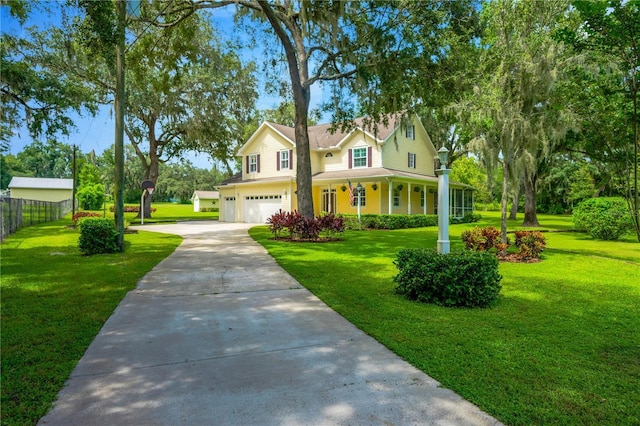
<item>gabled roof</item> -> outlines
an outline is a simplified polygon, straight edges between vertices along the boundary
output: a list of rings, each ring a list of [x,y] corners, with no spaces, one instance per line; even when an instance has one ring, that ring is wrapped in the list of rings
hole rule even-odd
[[[339,148],[340,143],[355,131],[363,131],[373,138],[381,142],[387,139],[400,124],[399,118],[395,119],[393,116],[389,116],[387,125],[380,123],[376,125],[372,123],[368,123],[368,119],[364,117],[355,119],[353,127],[347,127],[343,130],[340,125],[336,125],[335,131],[331,132],[333,124],[329,123],[310,126],[308,128],[310,148],[313,150],[325,150]],[[291,127],[271,122],[265,121],[254,134],[255,135],[259,133],[263,127],[268,126],[283,136],[283,137],[295,147],[295,129]],[[246,143],[238,151],[240,155],[243,150],[253,139],[253,134]]]
[[[34,189],[60,189],[73,190],[73,179],[44,178],[18,177],[13,177],[8,186],[9,188]]]
[[[219,197],[219,192],[217,191],[200,191],[196,190],[198,191],[194,191],[194,194],[192,198],[195,198],[196,196],[200,199],[218,199]]]

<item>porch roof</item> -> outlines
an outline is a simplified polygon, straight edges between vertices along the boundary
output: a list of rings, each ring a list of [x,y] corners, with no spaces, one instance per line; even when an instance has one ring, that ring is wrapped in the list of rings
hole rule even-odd
[[[432,183],[437,184],[438,180],[437,176],[432,176],[396,170],[384,168],[360,168],[347,170],[316,173],[313,177],[313,181],[332,181],[349,179],[353,180],[358,179],[372,179],[391,178],[407,180],[416,180],[427,183]]]
[[[405,182],[414,181],[419,181],[425,184],[434,184],[436,187],[439,181],[437,176],[426,175],[385,168],[360,168],[344,171],[320,172],[315,174],[312,178],[313,182],[329,182],[344,181],[348,179],[353,180],[369,180],[391,179],[400,180]],[[468,185],[453,181],[448,182],[451,187],[474,190],[474,188]]]

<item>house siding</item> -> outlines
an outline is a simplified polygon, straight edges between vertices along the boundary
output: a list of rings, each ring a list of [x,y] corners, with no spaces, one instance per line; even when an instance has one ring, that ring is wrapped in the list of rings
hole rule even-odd
[[[325,171],[333,171],[348,170],[350,168],[352,158],[350,152],[355,148],[363,148],[365,147],[369,149],[367,159],[368,163],[366,167],[374,168],[382,166],[381,159],[379,152],[379,147],[375,140],[360,131],[355,132],[346,139],[341,146],[341,151],[335,152],[333,157],[329,158],[325,158]],[[339,158],[339,161],[333,160]]]
[[[415,135],[415,139],[408,139],[405,134],[405,129],[400,127],[386,140],[382,147],[382,166],[387,168],[404,171],[430,175],[434,175],[433,159],[437,154],[429,137],[425,130],[418,120],[414,120]],[[410,152],[416,154],[416,168],[409,168],[408,161],[408,156]]]
[[[44,189],[22,188],[11,188],[11,198],[18,198],[30,200],[53,202],[58,202],[72,199],[73,194],[71,189]]]
[[[268,178],[287,176],[295,176],[296,164],[296,153],[291,144],[279,134],[269,127],[265,126],[258,137],[255,138],[250,145],[243,148],[243,180],[249,179]],[[290,161],[292,161],[292,167],[278,169],[278,165],[276,161],[276,154],[283,150],[292,150]],[[258,168],[258,172],[248,172],[248,157],[254,154],[260,154]]]

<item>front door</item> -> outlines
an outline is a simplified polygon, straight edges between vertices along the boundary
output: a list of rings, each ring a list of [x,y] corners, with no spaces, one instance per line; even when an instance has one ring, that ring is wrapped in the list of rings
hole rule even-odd
[[[323,189],[322,194],[322,211],[331,213],[335,214],[336,210],[336,190],[334,189],[328,190],[330,189]]]

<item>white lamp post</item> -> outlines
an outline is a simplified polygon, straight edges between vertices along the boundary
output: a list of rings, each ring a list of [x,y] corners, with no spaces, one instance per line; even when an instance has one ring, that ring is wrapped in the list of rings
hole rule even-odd
[[[438,151],[438,155],[440,162],[440,169],[436,171],[438,178],[438,232],[437,249],[439,253],[446,254],[450,252],[449,228],[449,175],[450,171],[447,167],[447,162],[449,151],[446,147],[442,146]]]
[[[357,209],[358,221],[360,224],[361,220],[361,193],[363,189],[362,185],[359,183],[358,183],[356,188],[357,192]]]

